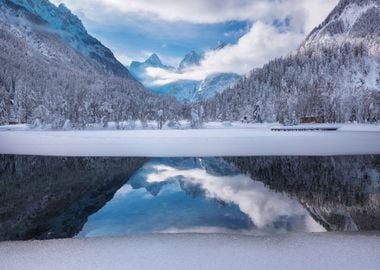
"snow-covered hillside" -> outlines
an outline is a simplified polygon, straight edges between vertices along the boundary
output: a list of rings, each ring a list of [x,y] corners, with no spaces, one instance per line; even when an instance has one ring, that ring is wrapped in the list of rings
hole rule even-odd
[[[109,72],[110,71],[119,76],[128,76],[128,70],[119,62],[115,58],[112,52],[104,46],[96,39],[89,35],[78,17],[71,13],[71,11],[63,4],[61,4],[57,7],[47,0],[40,0],[36,1],[30,0],[11,0],[7,2],[12,2],[24,8],[33,14],[38,16],[49,25],[50,28],[56,30],[55,32],[68,44],[77,51],[86,56],[98,62],[100,66]]]
[[[143,86],[132,77],[124,66],[115,59],[111,51],[94,38],[88,35],[80,20],[63,5],[57,7],[46,0],[37,1],[21,0],[0,0],[0,123],[5,124],[10,122],[23,123],[43,122],[51,124],[58,128],[63,127],[64,123],[68,121],[79,128],[89,122],[105,123],[112,119],[116,120],[141,119],[156,117],[154,113],[165,106],[165,118],[178,117],[178,106],[174,98],[163,98],[152,94],[145,90]],[[171,109],[176,113],[170,113]]]
[[[206,100],[212,97],[217,93],[220,93],[227,88],[232,86],[237,82],[240,77],[239,75],[232,73],[219,73],[208,76],[204,79],[200,84],[196,94],[198,98],[198,100]]]
[[[351,43],[364,43],[369,49],[370,54],[380,57],[380,1],[376,0],[342,0],[322,24],[315,28],[308,36],[301,48],[307,48],[319,44],[330,45],[338,43],[350,42]]]
[[[204,53],[199,53],[192,51],[187,54],[176,68],[163,64],[160,58],[155,54],[151,55],[148,59],[142,62],[133,61],[129,67],[129,69],[134,77],[140,81],[149,89],[153,92],[163,95],[174,96],[178,100],[182,102],[190,102],[206,100],[221,92],[227,88],[234,85],[240,77],[240,76],[234,73],[219,73],[208,76],[203,81],[193,80],[180,80],[163,85],[157,85],[153,83],[153,79],[147,73],[147,68],[158,68],[169,71],[181,73],[187,68],[193,68],[199,66],[204,57]]]
[[[380,0],[341,0],[338,5],[321,25],[314,29],[299,49],[288,56],[271,61],[262,68],[254,70],[232,87],[205,104],[204,108],[207,117],[211,119],[230,120],[245,117],[254,121],[261,121],[295,123],[303,116],[315,116],[326,122],[344,122],[348,121],[367,122],[380,121]]]

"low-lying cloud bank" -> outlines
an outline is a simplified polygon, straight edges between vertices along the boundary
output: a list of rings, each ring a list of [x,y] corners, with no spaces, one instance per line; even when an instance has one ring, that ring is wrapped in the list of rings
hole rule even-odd
[[[249,32],[240,39],[237,44],[227,46],[220,50],[215,51],[211,50],[207,52],[204,59],[199,66],[192,66],[179,73],[175,71],[171,71],[158,68],[147,68],[147,75],[152,78],[155,85],[164,85],[179,80],[202,80],[209,75],[216,73],[230,72],[243,74],[255,67],[261,66],[269,60],[286,54],[291,50],[296,48],[305,36],[301,34],[288,31],[281,32],[273,26],[259,21],[253,24]]]

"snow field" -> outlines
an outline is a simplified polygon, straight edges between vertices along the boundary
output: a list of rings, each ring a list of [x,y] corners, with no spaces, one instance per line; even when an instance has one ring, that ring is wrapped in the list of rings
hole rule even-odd
[[[348,234],[324,233],[322,234],[292,234],[263,237],[255,237],[232,235],[220,235],[212,234],[208,235],[188,234],[141,236],[137,237],[109,238],[76,239],[20,242],[6,242],[0,243],[0,268],[4,270],[44,270],[53,269],[57,270],[76,269],[86,270],[107,269],[141,269],[211,269],[237,269],[241,270],[248,269],[275,270],[282,269],[303,270],[356,269],[377,270],[380,263],[380,236],[375,234]]]
[[[348,155],[380,154],[380,132],[376,131],[289,131],[281,132],[263,128],[261,129],[249,128],[245,129],[200,129],[178,130],[124,130],[96,131],[0,131],[0,153],[5,154],[45,155],[50,156],[120,156],[143,157],[185,157],[234,156],[315,156]]]

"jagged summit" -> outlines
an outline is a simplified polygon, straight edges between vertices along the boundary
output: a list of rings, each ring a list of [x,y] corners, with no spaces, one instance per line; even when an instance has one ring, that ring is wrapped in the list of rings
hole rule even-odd
[[[136,61],[132,61],[130,65],[131,72],[136,71],[142,71],[147,68],[150,67],[155,67],[162,68],[166,69],[171,67],[164,65],[159,57],[156,53],[154,53],[143,62]]]
[[[237,74],[233,73],[223,73],[213,74],[207,77],[203,80],[180,80],[164,85],[157,86],[152,83],[151,79],[147,74],[147,68],[151,67],[155,67],[164,69],[179,73],[184,69],[191,66],[195,67],[200,65],[200,63],[204,56],[204,53],[198,53],[193,50],[184,56],[177,69],[166,65],[162,63],[158,55],[154,53],[147,59],[143,62],[133,61],[129,68],[133,76],[139,80],[148,88],[154,92],[163,95],[174,96],[179,101],[184,102],[198,100],[205,100],[210,98],[216,94],[221,92],[226,88],[233,85],[241,77]],[[221,43],[218,47],[210,50],[215,50],[220,49],[227,44]]]
[[[144,81],[145,77],[145,72],[147,68],[151,68],[152,67],[154,68],[171,69],[172,67],[164,65],[159,57],[156,53],[154,53],[143,62],[136,61],[132,61],[129,67],[130,72],[131,72],[134,77],[141,81]]]
[[[8,2],[12,2],[23,7],[32,13],[39,16],[49,24],[53,28],[57,30],[61,30],[65,31],[78,33],[87,34],[87,32],[79,18],[70,11],[64,4],[60,4],[58,7],[53,4],[47,0],[40,0],[36,1],[30,0],[11,0]]]
[[[163,65],[160,59],[157,54],[154,53],[144,62],[150,64],[153,66],[163,66]]]
[[[193,66],[199,65],[203,57],[203,55],[196,52],[192,50],[192,51],[185,55],[185,56],[181,62],[180,63],[178,69],[180,71],[188,67]]]

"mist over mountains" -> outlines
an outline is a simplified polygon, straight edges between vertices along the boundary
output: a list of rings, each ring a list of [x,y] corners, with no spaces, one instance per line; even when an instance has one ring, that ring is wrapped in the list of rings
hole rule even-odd
[[[179,102],[197,102],[206,100],[221,92],[226,88],[233,85],[240,77],[237,73],[216,73],[208,76],[203,80],[185,80],[181,79],[174,82],[162,84],[155,84],[155,78],[151,77],[148,72],[150,68],[154,68],[176,73],[180,74],[188,68],[197,68],[201,63],[204,58],[204,53],[198,53],[194,51],[191,51],[186,54],[177,67],[174,67],[163,64],[157,54],[153,54],[143,62],[133,61],[129,67],[130,72],[149,89],[153,92],[163,95],[174,96]],[[219,46],[213,50],[217,50],[223,48],[223,46]]]

